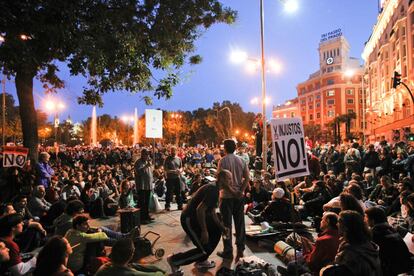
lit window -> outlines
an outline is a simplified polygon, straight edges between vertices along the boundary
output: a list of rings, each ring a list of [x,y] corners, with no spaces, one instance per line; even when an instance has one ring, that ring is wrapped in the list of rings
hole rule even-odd
[[[334,117],[334,111],[333,110],[329,110],[327,115],[329,116],[327,117],[331,117],[329,118]]]
[[[327,92],[327,96],[334,96],[335,94],[335,90],[328,90]]]
[[[354,90],[352,89],[347,89],[346,92],[347,95],[353,95],[354,94]]]

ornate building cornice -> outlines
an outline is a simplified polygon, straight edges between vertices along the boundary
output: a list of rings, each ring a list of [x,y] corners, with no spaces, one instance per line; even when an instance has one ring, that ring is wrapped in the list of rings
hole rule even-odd
[[[374,50],[382,35],[386,29],[395,12],[395,11],[399,4],[400,0],[387,0],[384,6],[382,13],[379,15],[377,23],[374,27],[373,31],[371,36],[367,42],[363,51],[362,56],[365,62],[368,62],[369,57]]]

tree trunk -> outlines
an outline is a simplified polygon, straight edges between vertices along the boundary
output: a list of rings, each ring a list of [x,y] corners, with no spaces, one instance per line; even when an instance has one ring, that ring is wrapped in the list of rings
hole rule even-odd
[[[23,145],[29,149],[29,157],[32,162],[37,162],[38,158],[38,142],[37,121],[36,110],[35,112],[33,93],[33,79],[35,75],[28,70],[23,69],[17,72],[15,79],[17,94],[19,101],[19,110],[21,121],[23,136]]]

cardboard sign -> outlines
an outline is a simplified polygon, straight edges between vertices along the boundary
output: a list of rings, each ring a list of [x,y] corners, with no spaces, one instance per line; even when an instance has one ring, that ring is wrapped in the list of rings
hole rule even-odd
[[[274,161],[277,180],[283,180],[289,178],[304,176],[309,174],[307,158],[305,147],[304,130],[301,118],[284,118],[280,119],[271,119],[271,129]]]
[[[27,156],[29,151],[28,148],[21,147],[15,146],[4,146],[3,149],[3,167],[18,167],[22,168],[25,164],[27,160]]]
[[[145,118],[146,134],[146,138],[162,138],[163,136],[163,131],[162,120],[163,122],[162,115],[162,111],[160,110],[146,109],[145,112]]]

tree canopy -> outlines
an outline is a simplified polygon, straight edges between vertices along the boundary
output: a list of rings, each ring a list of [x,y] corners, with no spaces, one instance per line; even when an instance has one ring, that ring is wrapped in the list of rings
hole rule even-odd
[[[243,111],[239,104],[228,101],[224,101],[221,103],[214,103],[212,108],[204,109],[203,107],[193,111],[172,111],[163,110],[163,141],[167,143],[178,144],[185,143],[191,145],[210,143],[221,143],[225,138],[234,137],[238,140],[253,143],[253,136],[252,125],[255,117],[254,113]],[[132,141],[131,137],[133,133],[132,126],[123,122],[118,118],[106,114],[97,117],[98,123],[97,135],[99,140],[108,139],[130,145]],[[145,118],[143,114],[139,120],[139,141],[152,143],[151,139],[145,140]],[[88,144],[90,141],[90,136],[91,117],[83,122],[84,136],[84,141]],[[230,130],[229,125],[229,116],[227,112],[216,112],[226,106],[232,111],[233,134]]]
[[[16,0],[12,1],[0,1],[0,34],[3,38],[0,48],[0,65],[4,74],[15,78],[23,130],[24,144],[31,149],[31,157],[35,157],[38,139],[33,97],[33,80],[36,76],[44,85],[45,91],[52,91],[64,87],[64,82],[58,75],[57,61],[66,63],[72,75],[83,75],[88,82],[83,91],[83,96],[79,98],[79,103],[103,105],[102,95],[111,91],[125,90],[132,93],[148,91],[143,96],[147,103],[151,102],[152,96],[160,98],[168,98],[172,96],[173,88],[179,81],[180,69],[184,64],[200,62],[201,58],[194,54],[195,49],[194,42],[212,24],[221,22],[231,23],[235,20],[236,12],[225,7],[217,0],[79,0],[67,1],[45,0]]]

